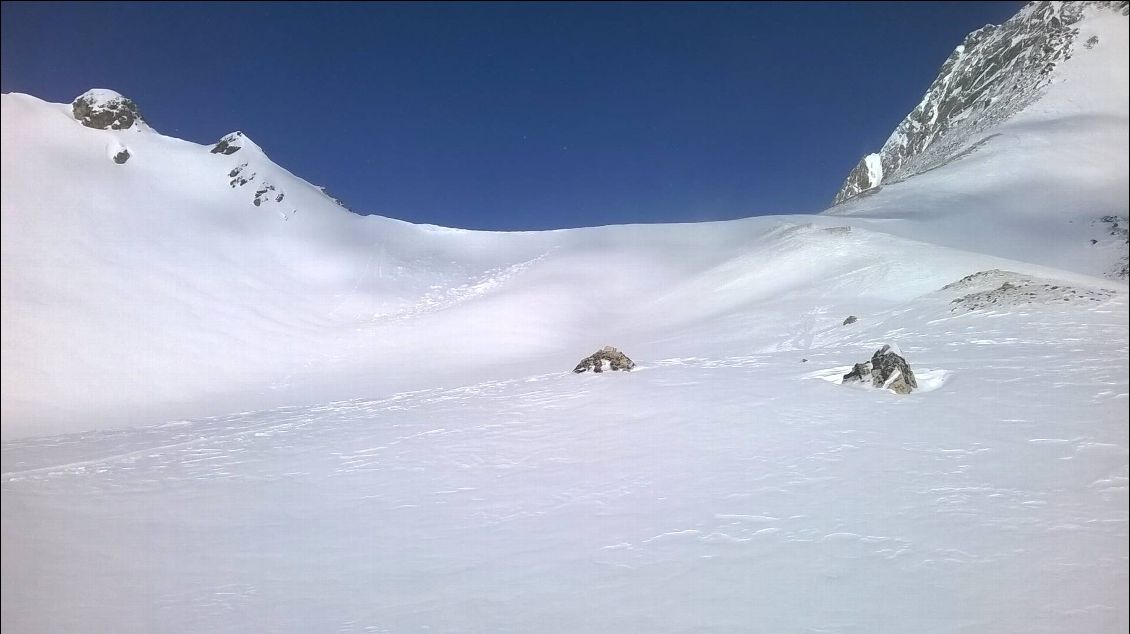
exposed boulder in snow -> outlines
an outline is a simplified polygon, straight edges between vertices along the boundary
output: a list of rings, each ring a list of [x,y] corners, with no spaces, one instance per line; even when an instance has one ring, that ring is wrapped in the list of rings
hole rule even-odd
[[[897,349],[888,344],[875,352],[870,361],[865,363],[858,363],[853,366],[853,370],[843,377],[843,383],[859,381],[863,382],[869,379],[874,387],[887,389],[899,394],[908,394],[918,387],[914,374],[906,361],[901,355]]]
[[[854,364],[852,371],[843,376],[843,382],[862,381],[870,378],[871,372],[871,365],[868,361],[864,363],[858,363]]]
[[[574,368],[573,372],[582,373],[590,370],[597,373],[603,372],[605,369],[629,371],[635,366],[634,362],[623,353],[614,347],[610,346],[605,347],[584,359]]]
[[[969,34],[944,63],[938,75],[914,110],[907,115],[877,153],[866,155],[850,173],[834,198],[833,204],[838,204],[880,185],[892,183],[937,167],[976,147],[978,135],[1022,110],[1039,98],[1052,79],[1053,71],[1060,62],[1071,57],[1078,29],[1074,26],[1088,9],[1125,12],[1126,2],[1040,2],[1032,2],[1001,26],[988,25]]]
[[[243,148],[245,137],[242,132],[236,131],[221,138],[209,152],[215,154],[231,155]]]
[[[140,128],[144,121],[136,104],[131,100],[111,90],[93,89],[76,98],[72,103],[72,110],[74,118],[87,127],[104,130],[121,130],[133,128],[135,124]]]
[[[856,323],[858,321],[857,317],[853,315],[849,315],[842,323],[842,325],[848,325]]]
[[[125,164],[132,157],[132,152],[118,138],[113,138],[106,144],[106,157],[119,165]]]
[[[915,376],[904,358],[888,345],[884,346],[874,354],[871,361],[871,373],[873,385],[894,391],[899,394],[908,394],[918,386]]]

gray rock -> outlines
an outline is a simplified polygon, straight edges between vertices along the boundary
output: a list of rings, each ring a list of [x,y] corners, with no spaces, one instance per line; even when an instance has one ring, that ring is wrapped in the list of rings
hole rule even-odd
[[[900,394],[908,394],[918,387],[915,376],[904,358],[898,354],[889,345],[885,345],[875,353],[870,361],[872,382],[875,387],[884,387]]]
[[[228,174],[230,180],[229,185],[233,188],[238,186],[242,187],[256,178],[256,173],[248,171],[248,163],[244,163],[231,170]]]
[[[103,130],[124,130],[144,122],[137,106],[133,101],[115,92],[101,89],[95,89],[81,95],[72,102],[72,111],[74,118],[87,127]]]
[[[849,316],[843,321],[842,325],[849,325],[857,322],[858,320],[856,316],[852,315],[850,316]]]
[[[859,381],[861,382],[870,377],[871,373],[871,366],[870,362],[854,364],[852,371],[844,375],[842,382],[846,383],[849,382]]]
[[[869,362],[855,364],[851,372],[843,376],[842,383],[870,381],[874,387],[888,389],[898,394],[908,394],[918,387],[915,376],[904,358],[893,350],[890,345],[885,345],[876,351]]]
[[[252,202],[254,206],[258,207],[273,198],[275,202],[280,202],[285,198],[285,194],[281,192],[276,192],[276,187],[270,183],[262,182],[255,193],[255,197]]]
[[[247,163],[242,163],[228,172],[229,184],[231,188],[242,187],[253,182],[258,183],[251,202],[256,207],[260,207],[268,203],[280,203],[286,198],[286,194],[272,183],[258,177],[257,173],[251,170]]]
[[[583,360],[574,368],[573,373],[582,373],[590,370],[596,373],[604,372],[606,362],[609,370],[615,370],[629,371],[636,366],[634,362],[623,353],[612,346],[606,346]]]
[[[120,165],[127,162],[131,155],[128,149],[124,148],[114,155],[113,160],[115,163]]]
[[[242,132],[237,131],[224,136],[220,139],[210,151],[210,153],[215,154],[230,155],[242,149],[243,140],[244,136]]]

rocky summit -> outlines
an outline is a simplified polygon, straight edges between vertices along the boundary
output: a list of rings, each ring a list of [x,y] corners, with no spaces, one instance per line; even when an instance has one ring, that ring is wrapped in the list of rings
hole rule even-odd
[[[213,147],[209,153],[216,154],[230,155],[242,149],[243,143],[245,138],[242,132],[236,131],[221,138]]]
[[[87,127],[103,130],[124,130],[142,126],[144,122],[136,103],[116,92],[104,89],[93,89],[76,98],[72,103],[72,111],[74,118]]]

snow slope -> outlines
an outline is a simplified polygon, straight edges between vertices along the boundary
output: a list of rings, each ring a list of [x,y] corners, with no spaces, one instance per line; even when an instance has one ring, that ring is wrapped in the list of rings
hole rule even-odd
[[[1127,217],[1126,21],[1091,17],[1078,25],[1100,35],[1100,45],[1066,61],[1045,97],[954,161],[813,216],[777,216],[718,223],[618,226],[531,233],[469,232],[351,214],[317,188],[276,165],[245,135],[230,155],[149,129],[93,130],[76,123],[68,107],[17,94],[0,97],[2,156],[2,623],[5,631],[506,631],[1121,632],[1128,628],[1128,294],[1126,282],[1105,277],[1127,252],[1105,217]],[[885,342],[901,346],[923,389],[906,397],[838,384],[839,377]],[[572,375],[574,363],[607,343],[621,348],[640,365],[634,372]]]
[[[1126,297],[1097,306],[1043,306],[1022,312],[952,314],[947,296],[866,315],[857,328],[832,325],[828,315],[803,315],[819,324],[809,345],[773,352],[699,337],[698,355],[651,358],[632,374],[580,375],[556,372],[149,427],[16,441],[4,445],[3,623],[14,631],[311,631],[574,632],[737,631],[912,632],[1121,632],[1127,624],[1127,380]],[[902,398],[820,380],[896,337],[921,378],[942,382],[935,390]]]
[[[1069,173],[1080,187],[1035,186],[1047,180],[1041,156],[1024,147],[1015,152],[987,147],[963,161],[834,209],[852,220],[801,216],[675,226],[626,226],[537,233],[484,233],[415,226],[385,218],[348,214],[322,192],[275,165],[252,143],[233,155],[211,154],[209,148],[147,132],[90,130],[74,123],[65,108],[20,95],[3,96],[3,209],[3,416],[5,437],[316,402],[424,386],[461,384],[467,377],[496,378],[568,365],[607,342],[639,348],[697,321],[715,326],[728,312],[743,314],[786,291],[804,294],[799,311],[835,298],[903,301],[984,268],[1027,270],[1039,263],[1096,276],[1115,265],[1123,244],[1090,245],[1089,237],[1106,238],[1096,218],[1126,210],[1126,172],[1088,163]],[[1081,148],[1117,165],[1125,139],[1095,125],[1079,130],[1048,125],[1026,137],[1056,153]],[[253,204],[258,183],[269,180],[287,195],[282,203]],[[259,180],[233,188],[229,174],[246,163]],[[107,158],[127,147],[134,157],[122,166]],[[853,234],[820,233],[816,228],[854,225]],[[1002,255],[1022,262],[1000,264],[986,255]],[[769,331],[777,317],[762,314],[758,318]],[[956,254],[925,242],[978,252]],[[647,347],[643,354],[662,357],[665,349]],[[870,250],[888,252],[877,261]],[[979,178],[991,169],[1000,177]]]

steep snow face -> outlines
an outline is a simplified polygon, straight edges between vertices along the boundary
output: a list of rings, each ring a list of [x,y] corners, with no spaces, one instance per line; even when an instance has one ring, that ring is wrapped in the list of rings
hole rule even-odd
[[[870,167],[874,154],[865,157],[849,175],[833,200],[837,204],[885,183],[895,182],[930,170],[951,160],[987,134],[990,129],[1013,116],[1038,99],[1050,83],[1070,78],[1060,72],[1062,62],[1081,52],[1100,46],[1117,45],[1117,29],[1104,37],[1094,33],[1083,35],[1088,17],[1102,19],[1115,15],[1126,16],[1126,2],[1041,2],[1029,4],[1015,16],[1000,26],[988,25],[972,33],[952,53],[918,105],[897,127],[879,152],[881,171]]]

